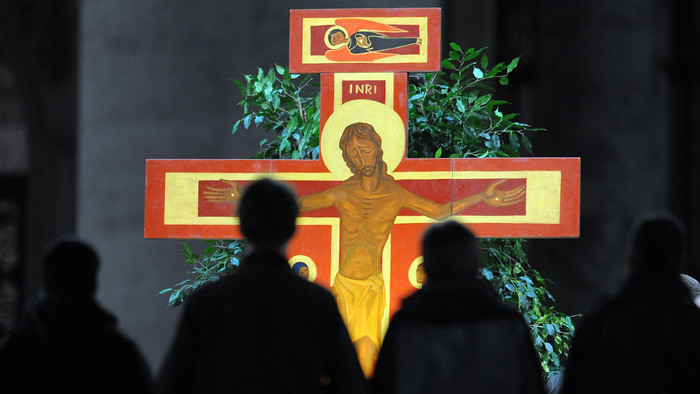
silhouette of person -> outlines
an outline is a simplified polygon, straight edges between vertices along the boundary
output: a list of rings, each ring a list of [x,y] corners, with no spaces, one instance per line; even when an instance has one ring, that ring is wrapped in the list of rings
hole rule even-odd
[[[693,302],[679,275],[683,264],[685,243],[683,226],[674,215],[663,212],[650,212],[639,217],[631,229],[626,255],[631,272],[617,295],[593,312],[584,315],[575,335],[564,375],[562,393],[697,393],[700,389],[700,343],[697,336],[700,331],[700,312]]]
[[[238,207],[241,231],[252,248],[252,253],[244,259],[235,273],[197,291],[187,303],[172,344],[160,374],[157,391],[161,393],[227,393],[231,392],[260,393],[320,393],[327,389],[339,393],[364,393],[367,388],[355,351],[331,294],[326,290],[301,278],[292,272],[284,255],[286,244],[294,233],[298,209],[295,195],[286,185],[264,178],[247,186]]]
[[[380,348],[381,327],[385,306],[385,288],[382,272],[382,254],[396,217],[401,209],[406,208],[437,220],[444,219],[482,201],[491,206],[497,207],[513,205],[521,202],[525,193],[525,186],[507,190],[498,190],[497,186],[506,180],[494,181],[483,191],[456,201],[440,204],[412,193],[401,186],[387,172],[387,165],[383,159],[381,138],[371,124],[359,122],[347,126],[342,133],[339,143],[343,158],[353,175],[338,185],[320,192],[300,197],[298,202],[301,211],[311,211],[335,206],[340,214],[340,264],[331,289],[359,356],[365,376],[370,377]],[[241,186],[235,181],[221,180],[230,186],[226,188],[207,187],[203,194],[208,201],[220,203],[233,203],[239,199]]]
[[[469,229],[453,220],[431,226],[426,232],[422,244],[425,270],[428,278],[424,286],[403,300],[402,307],[394,316],[390,324],[378,359],[372,384],[376,393],[452,393],[461,392],[488,393],[543,393],[544,389],[538,359],[531,340],[529,328],[520,314],[502,303],[493,289],[478,279],[477,273],[481,263],[480,247],[477,239]]]
[[[6,394],[15,393],[39,393],[60,392],[83,393],[152,393],[151,374],[145,361],[134,343],[117,329],[117,319],[98,305],[94,298],[97,285],[96,278],[99,266],[99,258],[94,249],[86,243],[74,237],[63,237],[49,245],[44,255],[42,269],[45,293],[37,304],[28,311],[20,324],[0,345],[0,391]]]

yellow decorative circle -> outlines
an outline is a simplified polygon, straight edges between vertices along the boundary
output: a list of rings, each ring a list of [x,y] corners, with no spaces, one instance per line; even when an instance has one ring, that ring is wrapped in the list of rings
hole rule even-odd
[[[416,273],[418,265],[419,265],[424,262],[423,261],[423,256],[419,256],[412,262],[408,270],[408,275],[409,281],[414,288],[421,289],[423,285],[423,284],[417,282]]]
[[[336,179],[344,180],[352,176],[352,173],[343,159],[341,150],[338,145],[341,136],[346,127],[354,123],[361,122],[371,124],[382,140],[383,159],[387,166],[387,171],[390,175],[405,156],[406,138],[406,128],[400,116],[390,107],[375,101],[362,99],[356,99],[348,102],[337,108],[325,123],[320,143],[321,157],[326,166]]]
[[[346,29],[344,27],[338,26],[333,26],[326,31],[324,35],[324,41],[327,47],[331,49],[338,49],[346,45],[345,43],[336,44],[336,45],[332,44],[329,39],[329,33],[333,30],[338,30],[342,31],[345,35],[346,39],[348,37],[348,33]]]
[[[305,263],[309,269],[309,275],[308,282],[314,282],[317,276],[317,268],[315,263],[309,256],[301,255],[296,255],[289,259],[288,263],[291,269],[294,265],[299,262]]]

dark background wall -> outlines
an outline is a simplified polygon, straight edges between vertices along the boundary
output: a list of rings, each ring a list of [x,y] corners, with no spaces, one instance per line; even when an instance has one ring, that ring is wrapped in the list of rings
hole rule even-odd
[[[509,100],[522,121],[549,130],[530,136],[537,156],[574,156],[582,158],[581,237],[573,240],[528,240],[528,255],[533,266],[557,284],[552,287],[559,309],[570,314],[583,312],[596,297],[613,290],[624,276],[623,247],[628,226],[637,214],[650,209],[671,209],[683,218],[691,236],[690,275],[700,277],[699,215],[692,202],[700,201],[700,179],[691,169],[700,167],[694,149],[700,148],[698,115],[700,83],[698,79],[700,5],[693,1],[661,0],[564,2],[534,1],[327,1],[200,1],[12,0],[0,4],[0,280],[0,336],[19,312],[18,308],[36,299],[40,284],[37,269],[43,244],[60,233],[75,232],[94,243],[102,255],[99,300],[121,318],[121,326],[140,344],[155,370],[169,341],[179,310],[166,308],[167,298],[156,293],[182,279],[185,273],[179,240],[143,240],[144,164],[147,158],[246,158],[256,151],[261,132],[229,133],[240,114],[237,92],[230,79],[255,72],[256,68],[287,63],[289,8],[396,7],[442,6],[444,43],[454,41],[465,47],[488,47],[489,58],[503,62],[522,55],[520,65],[510,80],[514,87],[497,91],[500,97]]]

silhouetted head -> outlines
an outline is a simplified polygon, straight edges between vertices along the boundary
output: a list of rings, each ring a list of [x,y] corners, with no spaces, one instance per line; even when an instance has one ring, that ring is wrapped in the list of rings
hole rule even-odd
[[[355,177],[366,176],[372,176],[376,171],[380,171],[380,176],[394,179],[387,175],[387,166],[383,159],[382,141],[380,136],[371,125],[367,123],[358,122],[350,125],[345,128],[338,143],[341,150],[344,161]],[[370,162],[366,162],[368,157],[374,158]]]
[[[431,226],[426,232],[423,238],[422,247],[425,271],[429,281],[438,281],[452,277],[461,276],[476,276],[478,269],[481,265],[481,254],[478,240],[468,228],[454,221],[448,221]]]
[[[670,273],[679,274],[684,263],[685,253],[685,236],[683,226],[677,217],[667,212],[653,212],[642,215],[638,218],[632,227],[628,248],[628,261],[633,272]]]
[[[44,255],[43,268],[44,287],[49,296],[67,296],[90,297],[94,295],[97,285],[96,277],[99,266],[99,258],[95,250],[85,242],[74,237],[64,237],[55,241],[48,246]]]
[[[251,183],[245,188],[238,207],[238,213],[241,231],[246,238],[257,248],[277,248],[284,245],[293,235],[295,231],[295,224],[299,211],[294,192],[289,187],[282,183],[268,179],[263,179]]]

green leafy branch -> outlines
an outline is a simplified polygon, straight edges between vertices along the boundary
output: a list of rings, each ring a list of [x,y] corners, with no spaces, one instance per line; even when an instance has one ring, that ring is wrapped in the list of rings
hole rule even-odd
[[[490,239],[482,239],[482,254],[485,264],[481,272],[482,278],[491,283],[505,302],[513,306],[519,310],[530,327],[535,348],[540,356],[541,366],[545,374],[561,370],[564,359],[569,351],[569,345],[573,337],[574,330],[571,316],[556,311],[554,307],[555,300],[551,293],[547,290],[546,286],[553,283],[541,277],[539,272],[531,268],[522,246],[525,241],[521,239]]]
[[[408,146],[410,157],[448,157],[453,158],[482,157],[513,157],[520,156],[520,147],[532,154],[531,144],[525,133],[544,130],[514,120],[518,114],[504,114],[499,107],[509,102],[494,99],[492,93],[486,93],[495,89],[488,83],[497,80],[502,85],[509,85],[509,74],[518,66],[519,58],[515,58],[507,64],[499,63],[489,69],[489,59],[484,52],[485,48],[477,50],[470,48],[465,51],[457,44],[452,43],[448,58],[442,61],[443,72],[421,74],[413,79],[419,81],[409,86],[409,105]]]
[[[235,271],[239,265],[239,259],[244,247],[244,242],[241,240],[225,241],[221,240],[205,240],[204,242],[209,245],[205,249],[202,254],[195,254],[188,245],[183,243],[183,252],[185,259],[185,263],[191,267],[186,273],[189,277],[170,288],[161,290],[160,294],[171,293],[169,299],[168,304],[173,307],[178,306],[188,299],[195,290],[204,285],[218,280],[222,277]]]
[[[236,133],[241,124],[247,129],[253,125],[275,133],[275,140],[271,141],[264,139],[260,142],[260,149],[255,158],[318,159],[319,153],[320,95],[305,96],[305,89],[316,85],[310,74],[301,79],[298,74],[291,74],[287,68],[277,65],[266,73],[259,67],[256,75],[244,75],[245,83],[233,80],[244,98],[237,104],[243,108],[243,117],[234,124],[232,133]]]

